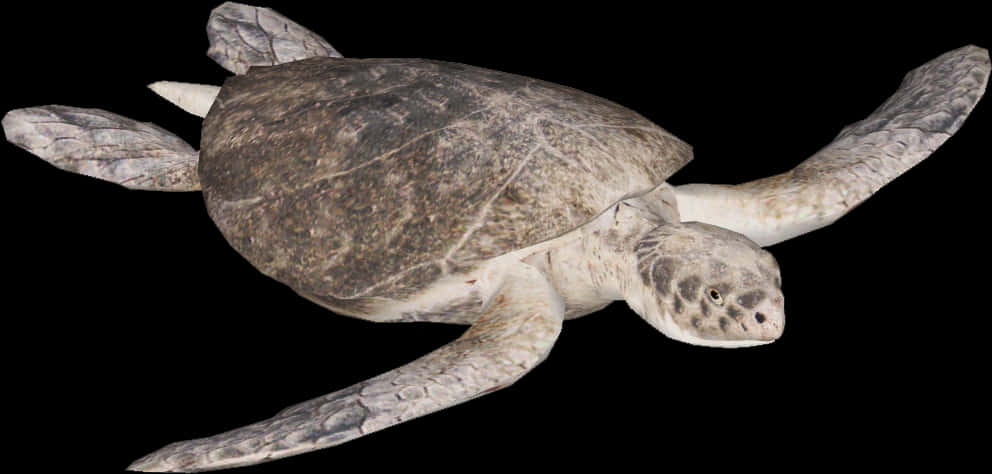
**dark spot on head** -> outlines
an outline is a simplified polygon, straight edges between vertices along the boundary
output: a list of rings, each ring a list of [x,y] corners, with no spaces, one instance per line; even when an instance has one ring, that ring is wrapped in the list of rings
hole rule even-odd
[[[735,320],[740,320],[743,315],[742,311],[735,306],[729,305],[726,310],[728,315]]]
[[[755,273],[751,271],[743,268],[740,272],[740,281],[742,287],[752,287],[758,285],[760,282],[759,276]]]
[[[701,284],[700,278],[694,276],[683,280],[679,284],[679,290],[683,297],[688,301],[695,301],[697,293]]]
[[[722,317],[719,319],[719,323],[720,329],[724,332],[726,332],[729,325],[729,321],[726,317]]]
[[[674,309],[678,315],[682,313],[684,309],[684,305],[681,299],[677,295],[675,296]]]
[[[694,328],[698,328],[697,329],[701,327],[701,322],[699,318],[694,317],[692,318],[691,319],[691,323]]]
[[[761,301],[765,299],[766,295],[764,291],[760,290],[753,290],[738,297],[736,302],[746,309],[751,309],[758,305]]]
[[[759,312],[755,313],[755,319],[759,324],[765,322],[766,320],[766,316]]]
[[[662,296],[666,296],[670,291],[673,278],[677,268],[677,261],[671,258],[659,258],[652,266],[652,274],[654,286]]]
[[[650,266],[645,267],[641,268],[640,273],[641,278],[645,285],[650,286],[651,278],[651,274],[652,270]]]
[[[702,313],[704,317],[708,317],[710,313],[709,306],[706,302],[705,300],[700,300],[700,305]]]

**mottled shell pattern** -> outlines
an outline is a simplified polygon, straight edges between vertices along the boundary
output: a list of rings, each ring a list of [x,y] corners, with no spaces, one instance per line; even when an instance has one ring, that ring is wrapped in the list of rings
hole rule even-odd
[[[631,110],[581,91],[529,78],[460,64],[416,59],[314,58],[276,66],[252,68],[246,75],[228,78],[204,121],[199,170],[208,211],[232,246],[264,273],[287,284],[300,293],[331,306],[353,298],[398,298],[421,291],[443,275],[468,271],[484,260],[558,236],[584,223],[624,196],[648,190],[664,181],[691,159],[691,147]]]

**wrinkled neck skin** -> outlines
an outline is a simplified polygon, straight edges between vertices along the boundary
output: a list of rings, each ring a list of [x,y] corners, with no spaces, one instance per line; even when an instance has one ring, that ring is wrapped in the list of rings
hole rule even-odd
[[[527,263],[536,267],[547,275],[566,303],[565,319],[579,317],[599,310],[616,300],[627,300],[632,307],[638,303],[631,301],[642,297],[643,291],[631,289],[639,285],[631,277],[637,266],[634,249],[641,238],[653,228],[679,222],[673,194],[669,185],[664,184],[647,193],[621,201],[605,211],[590,223],[568,235],[562,237],[563,243],[532,254],[523,259]]]
[[[670,186],[664,185],[647,193],[620,201],[583,227],[554,241],[554,245],[535,249],[522,258],[524,262],[536,267],[546,275],[565,302],[565,318],[573,318],[594,312],[617,300],[626,300],[629,306],[650,324],[670,338],[690,344],[726,348],[754,346],[771,342],[780,336],[784,327],[784,309],[778,267],[772,256],[742,235],[722,228],[695,222],[681,223]]]

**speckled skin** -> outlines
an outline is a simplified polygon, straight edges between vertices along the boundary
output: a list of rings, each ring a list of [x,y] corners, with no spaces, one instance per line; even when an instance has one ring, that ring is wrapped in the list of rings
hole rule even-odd
[[[693,222],[677,226],[667,225],[652,229],[637,243],[632,252],[636,255],[638,275],[647,293],[653,295],[658,307],[667,308],[673,322],[680,330],[707,339],[744,340],[748,339],[773,340],[781,335],[784,325],[780,270],[773,256],[740,234],[707,224]]]
[[[247,75],[229,78],[204,121],[199,171],[208,211],[232,246],[264,273],[287,284],[312,299],[347,313],[361,312],[360,297],[398,299],[419,292],[446,274],[469,271],[481,261],[555,237],[584,223],[624,196],[654,188],[691,159],[690,147],[636,113],[598,97],[569,88],[519,76],[458,64],[416,59],[372,59],[314,58],[273,67],[252,68]]]

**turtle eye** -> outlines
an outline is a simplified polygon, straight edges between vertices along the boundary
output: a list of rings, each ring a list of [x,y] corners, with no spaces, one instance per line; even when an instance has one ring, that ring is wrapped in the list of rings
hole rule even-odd
[[[718,305],[723,305],[723,300],[722,296],[718,290],[714,288],[707,289],[707,293],[712,302]]]

